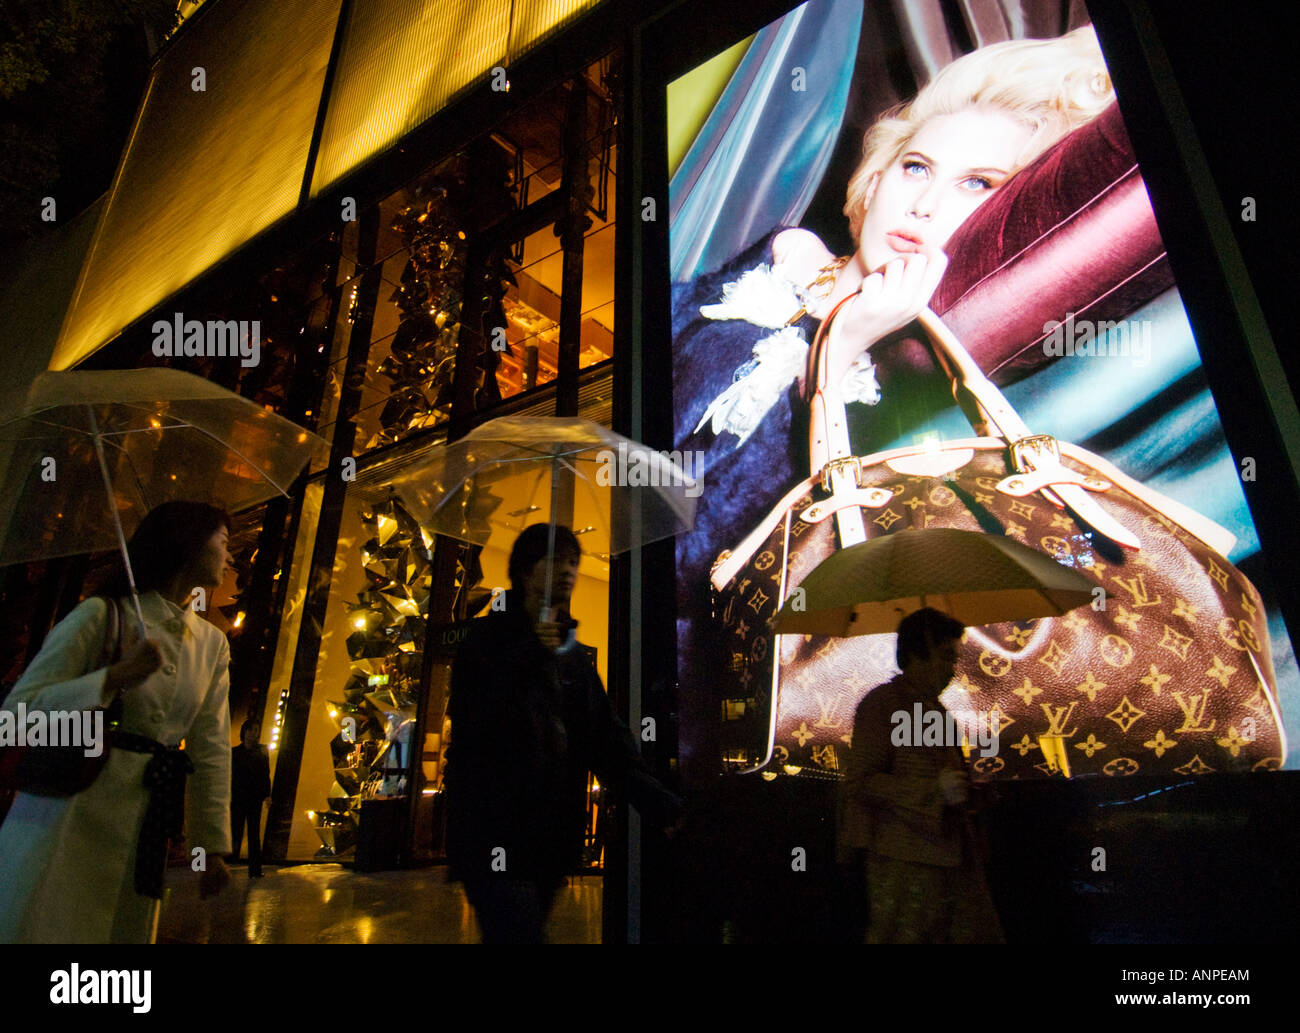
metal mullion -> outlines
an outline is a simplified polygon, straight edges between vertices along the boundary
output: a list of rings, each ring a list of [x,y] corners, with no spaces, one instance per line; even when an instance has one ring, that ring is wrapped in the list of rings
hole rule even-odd
[[[317,672],[348,483],[341,476],[342,459],[352,457],[356,432],[355,418],[371,344],[370,339],[380,282],[379,269],[374,261],[378,243],[380,214],[377,206],[370,206],[362,216],[358,259],[364,271],[358,294],[357,317],[350,331],[346,369],[341,390],[329,463],[325,471],[324,491],[307,581],[307,589],[292,668],[266,834],[267,858],[283,860],[287,852],[300,772]]]
[[[232,659],[233,676],[252,684],[249,716],[262,723],[267,698],[262,686],[269,686],[297,541],[298,530],[305,501],[308,470],[304,470],[291,486],[289,499],[275,498],[269,503],[258,545],[258,558],[249,586],[257,591],[245,606],[247,643],[240,642]],[[314,338],[299,345],[311,375],[294,377],[285,415],[302,424],[308,411],[319,414],[325,390],[325,371],[329,365],[329,355],[311,350]],[[320,339],[333,340],[342,303],[342,291],[330,289],[329,308],[319,335]],[[332,282],[337,276],[342,244],[341,235],[325,281]],[[265,615],[265,620],[254,624],[254,602]],[[251,627],[260,629],[256,640],[248,634]],[[280,575],[277,579],[272,572],[278,566]],[[306,313],[309,324],[312,302]]]
[[[341,0],[329,57],[322,83],[320,99],[307,154],[297,208],[300,212],[310,204],[312,184],[327,115],[329,100],[337,72],[353,0]]]

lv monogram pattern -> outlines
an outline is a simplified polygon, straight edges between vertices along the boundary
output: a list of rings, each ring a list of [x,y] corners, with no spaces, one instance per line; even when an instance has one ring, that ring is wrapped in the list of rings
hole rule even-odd
[[[1142,549],[1136,552],[1094,539],[1072,517],[1037,494],[1019,499],[998,492],[996,483],[1010,473],[1002,450],[990,446],[946,478],[902,475],[883,465],[864,466],[863,487],[885,487],[893,496],[883,507],[860,509],[869,538],[932,525],[1002,532],[1081,571],[1101,588],[1094,603],[1059,617],[967,629],[955,681],[942,697],[946,708],[969,721],[997,722],[1001,734],[996,755],[968,754],[977,777],[996,779],[1073,775],[1187,774],[1276,769],[1282,762],[1283,740],[1263,604],[1254,586],[1229,562],[1178,525],[1116,486],[1092,495],[1107,512],[1141,537]],[[771,635],[768,624],[792,589],[838,545],[833,517],[806,524],[799,515],[827,495],[817,485],[798,501],[714,601],[731,660],[724,677],[724,764],[733,768],[754,766],[773,750],[763,772],[839,777],[858,701],[896,672],[893,634],[839,638]],[[1089,476],[1095,472],[1067,459],[1064,463]]]

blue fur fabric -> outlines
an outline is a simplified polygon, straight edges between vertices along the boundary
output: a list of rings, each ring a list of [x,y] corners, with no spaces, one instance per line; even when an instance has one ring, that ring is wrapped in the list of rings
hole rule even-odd
[[[719,271],[673,288],[674,380],[674,448],[701,452],[705,459],[696,476],[703,476],[704,490],[698,502],[695,530],[678,538],[679,613],[707,594],[708,571],[718,552],[737,543],[792,485],[807,474],[806,407],[799,401],[795,385],[771,409],[742,447],[737,448],[737,436],[724,432],[716,437],[707,423],[697,434],[694,428],[712,401],[732,384],[735,370],[751,359],[754,344],[774,331],[742,320],[716,320],[701,315],[699,307],[720,301],[724,285],[763,262],[771,262],[770,246],[775,230]],[[803,433],[792,434],[792,413],[803,412]],[[816,320],[806,319],[799,325],[809,341],[816,328]]]
[[[701,452],[704,458],[696,473],[704,481],[693,531],[677,538],[677,586],[679,705],[682,718],[679,757],[686,783],[703,784],[719,768],[718,723],[720,697],[717,679],[709,676],[727,662],[721,636],[712,630],[709,570],[719,551],[734,546],[795,482],[807,465],[807,449],[801,453],[792,433],[792,413],[800,407],[794,386],[769,412],[740,449],[733,434],[714,435],[707,423],[697,434],[694,429],[710,403],[732,383],[735,370],[751,358],[754,344],[772,330],[741,320],[714,320],[701,315],[699,306],[719,302],[724,285],[771,258],[772,231],[719,271],[673,287],[672,316],[674,347],[674,448]],[[806,337],[816,329],[809,319],[802,326]]]

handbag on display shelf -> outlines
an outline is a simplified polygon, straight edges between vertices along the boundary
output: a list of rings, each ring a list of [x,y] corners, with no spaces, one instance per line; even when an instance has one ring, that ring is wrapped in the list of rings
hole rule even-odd
[[[103,712],[101,728],[103,735],[98,756],[87,756],[82,745],[12,745],[0,747],[0,787],[38,796],[67,797],[84,791],[94,782],[108,762],[112,732],[121,718],[122,704],[120,695],[108,707],[91,708],[91,722],[96,711]],[[116,664],[121,656],[121,617],[117,600],[109,599],[107,605],[105,633],[98,661],[83,674]],[[81,728],[89,727],[84,718],[87,711],[72,711]]]
[[[839,777],[859,700],[896,673],[894,634],[833,638],[772,634],[768,623],[807,574],[836,549],[908,528],[947,527],[1005,534],[1078,570],[1098,585],[1094,603],[1058,616],[967,629],[954,681],[941,700],[956,717],[999,732],[997,753],[970,757],[977,778],[1266,771],[1280,767],[1285,749],[1263,604],[1255,587],[1225,557],[1235,537],[1212,521],[1140,484],[1092,452],[1030,431],[946,326],[928,308],[919,319],[964,411],[980,436],[852,456],[843,402],[826,388],[829,329],[845,298],[823,321],[809,354],[811,476],[792,489],[742,542],[719,556],[712,571],[715,623],[729,661],[723,674],[723,762],[729,770]]]

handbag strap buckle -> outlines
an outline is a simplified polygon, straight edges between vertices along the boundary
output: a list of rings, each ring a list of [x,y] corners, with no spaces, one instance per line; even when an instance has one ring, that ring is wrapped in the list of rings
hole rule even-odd
[[[1061,467],[1059,446],[1055,438],[1049,435],[1032,435],[1018,439],[1009,445],[1012,462],[1017,472],[1026,473],[1046,467]]]
[[[836,475],[852,474],[853,486],[862,488],[862,470],[859,456],[847,456],[829,460],[822,468],[820,478],[822,488],[828,492],[834,492],[834,482],[838,479]]]

